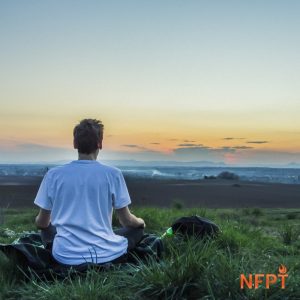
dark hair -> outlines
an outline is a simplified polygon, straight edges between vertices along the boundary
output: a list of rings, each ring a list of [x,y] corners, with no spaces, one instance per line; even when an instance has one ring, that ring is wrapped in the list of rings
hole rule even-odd
[[[104,126],[100,120],[92,119],[82,119],[79,124],[75,126],[74,131],[73,129],[74,143],[75,147],[77,148],[79,153],[88,154],[94,152],[98,149],[98,145],[99,141],[103,139],[103,130]]]

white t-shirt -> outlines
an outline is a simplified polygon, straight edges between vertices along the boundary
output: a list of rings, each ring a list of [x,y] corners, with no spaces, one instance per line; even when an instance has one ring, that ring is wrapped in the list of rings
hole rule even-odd
[[[107,262],[117,258],[127,252],[128,240],[124,237],[114,234],[112,227],[112,216],[113,208],[117,209],[125,207],[131,203],[130,198],[123,175],[119,169],[105,165],[93,160],[77,160],[62,166],[57,167],[50,169],[44,177],[34,202],[38,206],[46,210],[51,210],[51,223],[56,227],[57,233],[54,239],[52,253],[55,259],[62,263],[70,265],[77,265],[88,262],[99,263]]]

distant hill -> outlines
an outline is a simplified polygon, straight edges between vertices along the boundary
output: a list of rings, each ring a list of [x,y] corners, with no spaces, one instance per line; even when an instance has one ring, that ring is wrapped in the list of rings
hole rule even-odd
[[[288,168],[300,168],[300,163],[294,162],[292,162],[286,165]]]
[[[225,163],[221,162],[201,161],[191,161],[187,162],[171,161],[147,161],[127,160],[104,160],[103,162],[110,165],[123,166],[144,166],[148,167],[155,166],[183,166],[204,167],[222,167],[227,166]]]

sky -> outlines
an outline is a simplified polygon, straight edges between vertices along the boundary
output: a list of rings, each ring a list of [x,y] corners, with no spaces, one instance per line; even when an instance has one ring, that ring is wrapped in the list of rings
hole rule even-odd
[[[105,128],[103,150],[100,155],[101,159],[161,161],[210,161],[238,165],[259,165],[300,163],[300,54],[300,1],[253,0],[249,1],[218,0],[213,1],[143,0],[96,1],[58,0],[30,1],[0,0],[0,163],[54,161],[76,159],[77,155],[72,146],[72,129],[83,118],[101,118]]]

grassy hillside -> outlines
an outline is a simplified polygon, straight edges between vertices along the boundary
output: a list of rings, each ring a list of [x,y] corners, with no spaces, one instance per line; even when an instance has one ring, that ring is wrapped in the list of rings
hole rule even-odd
[[[17,268],[0,253],[0,299],[142,299],[300,299],[300,210],[242,209],[238,210],[220,209],[183,209],[177,204],[174,209],[146,208],[132,208],[133,212],[145,219],[147,226],[146,231],[161,234],[177,217],[196,214],[210,218],[221,227],[222,232],[215,240],[199,241],[192,239],[185,241],[172,238],[165,240],[166,250],[163,260],[159,263],[152,261],[136,266],[126,265],[107,271],[98,273],[94,271],[88,272],[86,276],[49,283],[36,280],[25,281]],[[0,212],[0,243],[11,243],[22,231],[35,230],[34,217],[37,211],[31,210],[5,210]],[[280,283],[273,285],[268,289],[262,286],[257,289],[240,289],[240,274],[259,273],[271,273],[278,274],[278,267],[283,263],[288,269],[288,276],[285,289],[280,289]]]

